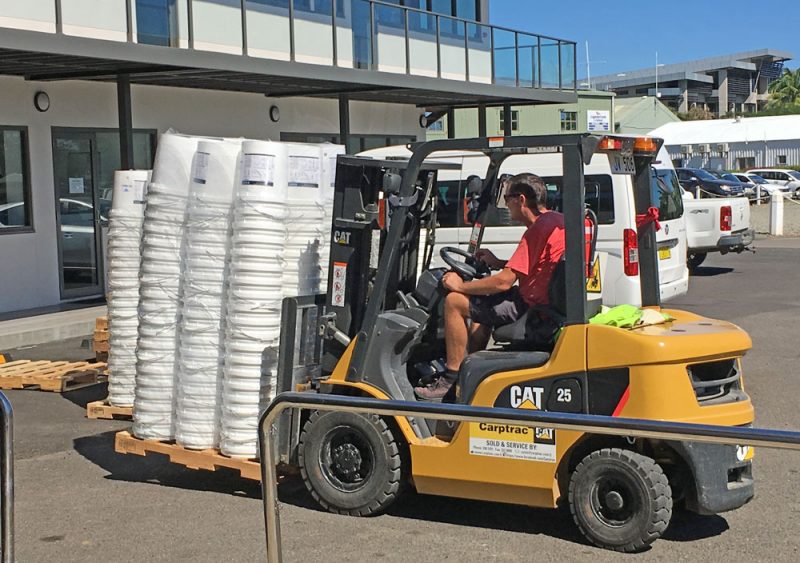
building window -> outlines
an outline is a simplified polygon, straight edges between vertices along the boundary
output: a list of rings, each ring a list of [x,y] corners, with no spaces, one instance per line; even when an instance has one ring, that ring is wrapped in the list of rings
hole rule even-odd
[[[756,166],[755,157],[740,157],[736,159],[736,165],[737,169],[742,170],[746,170],[752,168]]]
[[[176,0],[136,0],[137,42],[144,44],[163,46],[177,46],[177,19]]]
[[[28,158],[27,128],[21,127],[10,127],[0,126],[0,234],[18,231],[29,231],[31,226],[31,203]]]
[[[511,131],[519,131],[519,110],[511,110]],[[500,119],[500,123],[499,127],[500,131],[505,131],[505,110],[500,110],[499,119]]]
[[[786,155],[778,155],[777,158],[777,164],[780,165],[786,165],[787,163],[787,159]]]
[[[427,128],[428,131],[439,132],[443,132],[444,130],[444,118],[441,118],[436,121],[430,124]]]
[[[560,115],[561,131],[577,131],[577,112],[565,111],[561,110]]]

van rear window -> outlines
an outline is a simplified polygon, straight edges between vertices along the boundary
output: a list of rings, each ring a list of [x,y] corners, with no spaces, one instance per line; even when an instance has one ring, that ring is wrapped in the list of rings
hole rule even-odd
[[[437,182],[438,198],[438,227],[456,227],[469,226],[464,217],[464,199],[466,187],[466,181],[451,180]],[[585,175],[586,201],[598,217],[599,224],[613,224],[615,219],[612,180],[611,175]],[[562,177],[542,177],[548,188],[547,206],[550,210],[562,211]],[[510,219],[508,209],[491,207],[488,212],[486,226],[509,226],[514,224]]]

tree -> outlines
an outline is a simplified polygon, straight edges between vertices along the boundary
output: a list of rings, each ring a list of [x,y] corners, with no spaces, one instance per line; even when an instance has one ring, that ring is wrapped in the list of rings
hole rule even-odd
[[[787,68],[785,68],[780,78],[772,82],[769,87],[770,98],[767,106],[791,106],[800,104],[800,69],[793,71]]]

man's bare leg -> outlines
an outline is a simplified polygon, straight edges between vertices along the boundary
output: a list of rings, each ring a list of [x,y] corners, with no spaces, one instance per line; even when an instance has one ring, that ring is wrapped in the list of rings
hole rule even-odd
[[[451,292],[446,296],[444,310],[446,352],[447,350],[447,369],[457,373],[466,355],[469,338],[467,323],[469,316],[469,299],[465,294]]]
[[[491,335],[491,331],[490,327],[473,322],[469,332],[469,348],[468,346],[469,353],[478,352],[476,351],[484,350],[487,346]]]

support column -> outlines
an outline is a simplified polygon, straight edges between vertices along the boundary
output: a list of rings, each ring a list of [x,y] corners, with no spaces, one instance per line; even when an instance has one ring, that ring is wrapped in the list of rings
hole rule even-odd
[[[339,116],[340,138],[340,143],[344,145],[347,154],[353,154],[358,151],[352,149],[351,145],[349,103],[349,96],[345,94],[339,94]]]
[[[120,141],[120,161],[122,170],[129,170],[134,168],[133,137],[133,131],[131,99],[130,76],[126,74],[117,75],[117,90],[118,114]]]
[[[487,137],[487,119],[486,104],[478,104],[478,137]]]
[[[678,111],[682,113],[687,113],[689,110],[689,103],[688,96],[689,98],[688,87],[688,81],[686,80],[679,81],[679,86],[681,98],[681,102],[679,106]]]
[[[512,110],[510,104],[503,104],[504,122],[504,136],[508,137],[512,136],[513,132],[512,125]]]
[[[728,83],[727,70],[720,70],[718,73],[718,104],[717,117],[721,117],[728,112]]]
[[[456,139],[456,125],[455,108],[449,108],[447,112],[447,139]]]

